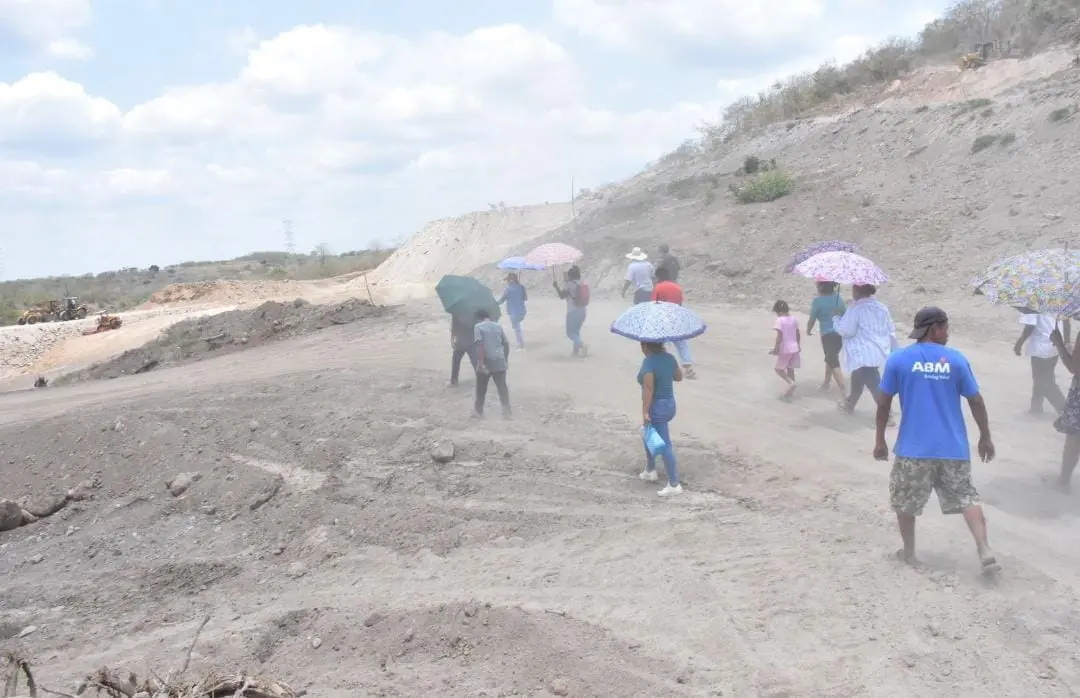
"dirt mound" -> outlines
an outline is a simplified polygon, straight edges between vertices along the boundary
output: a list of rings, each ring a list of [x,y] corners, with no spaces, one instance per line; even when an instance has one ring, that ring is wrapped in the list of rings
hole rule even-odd
[[[144,372],[171,365],[183,364],[258,346],[267,343],[365,319],[382,317],[391,310],[385,307],[372,305],[366,300],[354,299],[334,305],[315,305],[298,298],[290,303],[267,301],[252,310],[235,310],[183,321],[171,326],[157,339],[141,347],[125,352],[114,359],[68,375],[56,380],[56,385],[84,380],[107,379]]]
[[[635,652],[602,628],[557,613],[496,606],[490,603],[472,602],[443,604],[405,612],[392,609],[359,612],[354,608],[327,608],[306,616],[283,640],[276,624],[258,642],[263,649],[274,647],[265,660],[272,667],[278,658],[305,654],[308,637],[316,637],[333,652],[319,655],[311,668],[316,674],[331,673],[341,651],[349,650],[352,659],[357,693],[384,696],[454,695],[525,696],[659,696],[684,695],[676,679],[680,668]]]
[[[203,282],[179,283],[170,285],[154,293],[143,307],[148,309],[161,306],[200,303],[216,303],[229,304],[253,300],[269,299],[303,295],[309,289],[305,283],[290,281],[207,281]]]
[[[481,265],[496,262],[507,256],[508,251],[569,222],[574,211],[568,202],[524,207],[503,208],[487,212],[475,212],[457,218],[437,220],[427,225],[369,275],[368,280],[379,294],[393,293],[392,288],[413,285],[420,291],[432,292],[430,287],[443,275],[468,272]],[[362,293],[364,280],[351,282]]]

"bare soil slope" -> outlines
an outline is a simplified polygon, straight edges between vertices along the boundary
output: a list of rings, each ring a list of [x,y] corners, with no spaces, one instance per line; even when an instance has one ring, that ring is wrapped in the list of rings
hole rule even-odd
[[[714,151],[691,157],[671,157],[604,194],[603,204],[590,207],[576,222],[513,250],[518,253],[541,241],[562,240],[586,250],[584,268],[595,289],[611,292],[621,286],[625,252],[635,245],[652,250],[666,241],[682,256],[686,291],[696,300],[713,297],[760,306],[777,298],[800,299],[809,293],[806,281],[781,273],[790,254],[811,242],[836,238],[854,241],[892,276],[883,292],[902,318],[932,299],[981,319],[997,317],[984,302],[970,299],[969,278],[997,257],[1039,247],[1060,246],[1072,238],[1070,221],[1080,219],[1080,203],[1074,195],[1074,176],[1080,173],[1080,118],[1074,114],[1080,101],[1080,71],[1070,69],[1066,53],[1049,53],[1024,61],[998,61],[975,73],[960,74],[955,68],[921,72],[843,113],[780,124],[734,140]],[[736,173],[750,155],[776,162],[795,178],[795,192],[769,204],[738,204],[727,189],[745,180]],[[1000,137],[991,147],[973,154],[973,142],[982,135]],[[493,281],[499,276],[489,267],[478,271]]]

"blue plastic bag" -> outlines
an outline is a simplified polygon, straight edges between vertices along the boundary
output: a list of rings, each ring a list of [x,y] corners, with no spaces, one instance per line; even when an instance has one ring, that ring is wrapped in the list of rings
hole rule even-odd
[[[649,453],[654,456],[658,455],[667,445],[665,441],[651,424],[643,426],[642,433],[644,444]]]

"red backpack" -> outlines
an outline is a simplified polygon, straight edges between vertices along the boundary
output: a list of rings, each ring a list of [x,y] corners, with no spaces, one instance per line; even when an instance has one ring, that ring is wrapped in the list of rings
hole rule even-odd
[[[587,307],[590,301],[591,295],[589,285],[583,280],[578,282],[578,291],[575,300],[575,305],[582,308]]]

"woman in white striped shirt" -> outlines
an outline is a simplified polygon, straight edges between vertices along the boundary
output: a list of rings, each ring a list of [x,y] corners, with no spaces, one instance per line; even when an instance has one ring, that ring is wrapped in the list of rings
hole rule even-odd
[[[852,414],[865,389],[869,390],[876,402],[880,394],[881,370],[893,350],[898,347],[895,325],[887,306],[875,298],[876,287],[872,285],[853,286],[853,302],[842,315],[835,320],[834,328],[843,338],[843,350],[846,367],[851,375],[849,397],[840,403],[840,410]]]

